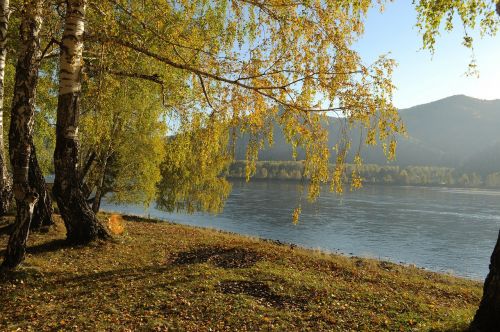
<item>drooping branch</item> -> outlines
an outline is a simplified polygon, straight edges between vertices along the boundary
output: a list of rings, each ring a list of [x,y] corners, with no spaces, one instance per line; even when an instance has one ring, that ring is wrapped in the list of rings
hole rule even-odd
[[[137,22],[143,29],[154,35],[158,38],[163,42],[173,47],[174,51],[176,51],[176,47],[196,52],[197,53],[202,53],[215,58],[233,60],[231,61],[236,61],[236,59],[230,59],[226,57],[222,57],[218,55],[208,51],[195,47],[182,44],[177,41],[172,41],[157,33],[157,31],[127,8],[122,5],[116,0],[107,0],[111,3],[119,8],[131,18]],[[101,16],[107,16],[105,12],[94,3],[92,1],[90,4],[92,8],[96,10]],[[131,30],[126,26],[125,26],[118,21],[117,23],[128,30]]]
[[[214,110],[216,110],[215,109],[211,103],[204,83],[203,78],[202,76],[198,74],[198,78],[199,78],[202,89],[203,92],[206,100],[209,106]]]
[[[311,108],[287,102],[266,91],[275,90],[286,90],[286,87],[280,86],[254,86],[244,83],[239,79],[232,79],[208,72],[189,65],[176,62],[165,56],[156,53],[143,47],[115,36],[86,35],[86,38],[92,40],[97,40],[103,42],[111,42],[121,46],[135,51],[172,67],[190,72],[200,76],[240,87],[244,89],[253,91],[285,107],[305,112],[319,112],[342,111],[355,108],[355,105],[344,106],[340,107],[318,108]]]
[[[246,0],[238,0],[238,1],[255,7],[262,11],[262,12],[267,14],[268,16],[276,21],[280,21],[282,18],[278,16],[279,15],[269,8],[273,6],[272,4],[266,4],[266,1],[262,1]],[[284,3],[279,5],[275,5],[275,6],[286,7],[290,7],[297,6],[297,3],[293,2],[289,4]]]

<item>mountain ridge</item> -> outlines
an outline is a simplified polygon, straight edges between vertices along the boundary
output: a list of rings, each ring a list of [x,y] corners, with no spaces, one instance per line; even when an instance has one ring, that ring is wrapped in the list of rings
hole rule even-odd
[[[487,172],[500,171],[500,99],[488,100],[479,99],[463,95],[454,95],[442,99],[400,110],[399,112],[407,130],[408,137],[397,136],[398,146],[396,154],[396,160],[389,163],[386,159],[380,145],[374,148],[368,147],[363,148],[362,157],[365,163],[398,165],[439,166],[466,169],[470,171]],[[259,160],[292,161],[292,149],[287,143],[279,127],[275,125],[274,134],[274,144],[260,152]],[[334,145],[338,127],[336,118],[330,118],[327,125],[330,141],[330,148]],[[236,149],[236,159],[244,159],[247,140],[244,136],[238,143]],[[359,137],[354,128],[350,137]],[[304,154],[299,152],[298,159],[304,159]],[[354,144],[359,143],[354,140]]]

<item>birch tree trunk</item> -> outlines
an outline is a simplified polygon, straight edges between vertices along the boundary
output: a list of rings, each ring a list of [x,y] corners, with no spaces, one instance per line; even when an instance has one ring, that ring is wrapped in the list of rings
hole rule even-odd
[[[29,166],[29,183],[34,188],[38,195],[39,199],[35,207],[31,225],[31,230],[40,230],[54,224],[52,217],[53,212],[52,201],[46,185],[45,179],[38,163],[34,144],[32,139],[30,143],[31,147],[31,150]]]
[[[105,157],[103,162],[102,173],[97,184],[95,196],[93,200],[92,206],[92,210],[96,213],[99,211],[101,203],[103,192],[103,187],[107,169],[107,164],[110,157],[110,156],[109,152]]]
[[[96,213],[99,211],[102,199],[104,188],[103,188],[107,170],[109,158],[113,155],[112,146],[113,141],[114,140],[110,139],[107,146],[102,163],[102,170],[96,187],[96,191],[95,196],[93,200],[92,206],[92,210]],[[114,119],[112,128],[111,133],[111,138],[114,137],[119,125],[119,121],[116,119]]]
[[[80,96],[81,92],[80,76],[82,68],[83,59],[82,55],[86,0],[68,0],[63,34],[60,52],[60,83],[58,101],[56,135],[56,146],[54,154],[55,176],[53,193],[67,230],[67,241],[74,243],[86,243],[98,239],[105,239],[110,236],[106,229],[99,221],[87,202],[82,191],[82,181],[79,169],[79,145],[78,136]]]
[[[11,180],[7,168],[7,162],[5,154],[3,129],[3,115],[4,93],[4,77],[6,57],[7,52],[6,47],[8,25],[9,13],[9,0],[0,0],[0,216],[4,214],[9,210],[12,199],[11,184]]]
[[[24,258],[29,230],[35,205],[38,199],[38,194],[29,185],[29,167],[35,108],[34,106],[38,76],[38,67],[40,52],[40,40],[39,35],[42,22],[42,0],[29,0],[24,3],[20,28],[20,40],[16,70],[14,92],[11,114],[11,121],[9,133],[9,144],[10,158],[13,171],[13,192],[17,208],[17,214],[13,229],[8,244],[3,265],[9,268],[13,268],[20,264]]]

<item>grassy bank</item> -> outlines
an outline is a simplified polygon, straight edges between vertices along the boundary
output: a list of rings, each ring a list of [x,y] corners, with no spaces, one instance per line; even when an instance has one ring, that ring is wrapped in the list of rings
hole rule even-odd
[[[373,260],[343,257],[216,231],[166,223],[159,223],[124,216],[124,233],[111,242],[84,247],[65,247],[64,242],[64,228],[60,222],[48,234],[33,234],[29,241],[29,252],[25,263],[18,271],[0,276],[0,331],[102,330],[133,331],[139,330],[230,331],[278,330],[283,331],[307,330],[316,331],[418,331],[422,330],[455,331],[467,326],[480,299],[481,285],[477,282],[423,271],[419,269]],[[0,252],[4,251],[7,240],[5,227],[0,226]]]

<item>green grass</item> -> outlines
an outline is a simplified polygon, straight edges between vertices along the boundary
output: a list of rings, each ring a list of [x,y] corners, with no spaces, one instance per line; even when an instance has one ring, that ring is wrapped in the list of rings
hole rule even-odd
[[[27,259],[19,270],[0,276],[0,331],[108,330],[129,331],[171,330],[190,331],[255,331],[260,330],[309,331],[453,331],[466,329],[480,300],[481,286],[478,282],[425,271],[421,269],[368,259],[352,258],[324,253],[216,231],[162,222],[151,222],[136,218],[124,218],[125,232],[110,242],[83,247],[64,247],[64,228],[60,222],[47,234],[31,234]],[[0,252],[5,249],[7,237],[4,233],[0,238]]]

